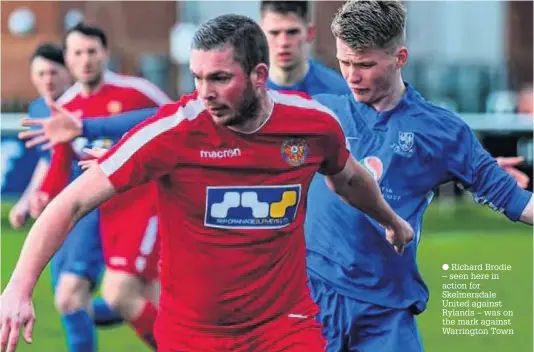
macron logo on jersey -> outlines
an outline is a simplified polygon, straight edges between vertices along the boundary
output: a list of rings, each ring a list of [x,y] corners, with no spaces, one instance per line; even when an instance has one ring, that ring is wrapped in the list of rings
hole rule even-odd
[[[216,159],[233,158],[242,156],[241,155],[241,150],[238,148],[235,148],[231,149],[209,150],[201,150],[200,153],[200,158]]]

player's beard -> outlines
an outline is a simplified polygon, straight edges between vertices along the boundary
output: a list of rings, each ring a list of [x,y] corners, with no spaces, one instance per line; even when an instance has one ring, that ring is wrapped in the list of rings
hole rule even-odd
[[[102,81],[103,74],[104,73],[100,72],[93,77],[89,79],[84,83],[85,87],[87,87],[89,91],[93,91],[97,86],[99,86]]]
[[[228,120],[225,124],[227,126],[235,126],[240,125],[244,123],[248,120],[252,119],[256,117],[258,113],[260,105],[259,100],[254,90],[251,82],[249,81],[243,93],[243,99],[240,103],[234,117]]]

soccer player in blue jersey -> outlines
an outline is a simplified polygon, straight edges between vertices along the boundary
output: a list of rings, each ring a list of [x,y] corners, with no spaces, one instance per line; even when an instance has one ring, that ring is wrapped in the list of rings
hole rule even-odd
[[[316,27],[310,23],[309,3],[305,1],[262,1],[260,5],[261,19],[260,24],[267,37],[269,48],[269,57],[270,61],[268,87],[275,90],[290,91],[301,91],[306,93],[310,96],[323,93],[340,94],[345,94],[350,92],[345,81],[337,72],[309,58],[308,45],[314,38]]]
[[[339,118],[353,155],[374,175],[391,207],[413,226],[416,236],[400,256],[386,241],[383,228],[373,220],[339,200],[333,192],[329,192],[323,176],[316,175],[310,187],[305,233],[308,252],[307,263],[313,297],[320,307],[319,321],[324,325],[324,334],[328,341],[327,351],[392,352],[417,352],[423,349],[414,317],[425,310],[429,293],[416,265],[416,250],[421,237],[421,220],[438,186],[449,181],[458,182],[471,192],[478,203],[485,204],[512,220],[532,224],[533,210],[532,193],[520,188],[515,180],[500,167],[482,147],[469,127],[456,115],[427,101],[410,85],[402,81],[401,70],[408,60],[408,51],[404,44],[406,12],[401,1],[349,1],[336,14],[331,27],[336,40],[337,55],[342,73],[352,92],[346,96],[320,95],[315,98],[334,111]]]
[[[50,43],[45,43],[38,46],[32,55],[30,61],[30,77],[33,84],[40,96],[29,104],[27,115],[31,118],[42,118],[50,116],[50,111],[46,105],[44,97],[57,98],[70,86],[71,82],[70,76],[65,66],[62,51],[58,46]],[[36,207],[35,203],[41,201],[37,194],[37,190],[45,175],[48,168],[49,158],[49,153],[40,153],[38,161],[34,167],[34,171],[30,182],[17,203],[14,205],[9,214],[9,221],[11,226],[15,229],[22,227],[25,223],[32,209]]]

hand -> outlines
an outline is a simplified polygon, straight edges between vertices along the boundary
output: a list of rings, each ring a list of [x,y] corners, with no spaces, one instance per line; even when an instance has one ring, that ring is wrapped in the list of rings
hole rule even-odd
[[[25,131],[18,133],[18,138],[22,140],[28,140],[25,147],[30,148],[41,144],[45,144],[41,149],[47,150],[60,143],[69,142],[82,135],[82,129],[81,112],[72,113],[52,101],[47,99],[47,103],[51,109],[52,117],[41,119],[34,119],[26,118],[21,120],[21,125],[25,127],[40,126],[42,129]]]
[[[9,213],[9,223],[13,229],[18,229],[24,225],[28,217],[29,213],[28,204],[24,201],[20,200],[13,206]]]
[[[32,343],[32,334],[35,321],[35,314],[31,297],[23,294],[14,288],[10,288],[8,283],[8,285],[0,297],[0,352],[14,352],[17,346],[21,328],[24,328],[23,336],[26,343]]]
[[[93,157],[94,159],[83,160],[78,162],[78,165],[83,169],[81,170],[86,170],[91,167],[98,164],[98,160],[101,156],[105,155],[108,150],[104,148],[93,147],[92,149],[84,148],[84,152],[89,155]]]
[[[524,161],[524,157],[497,157],[496,160],[499,166],[500,166],[507,172],[516,180],[518,185],[522,188],[527,188],[531,179],[524,173],[515,167],[519,165]]]
[[[390,228],[386,228],[386,238],[394,247],[396,251],[400,254],[402,254],[404,250],[404,246],[413,240],[414,234],[413,230],[409,223],[403,219],[398,216],[398,220],[395,226]]]
[[[38,191],[37,191],[30,197],[29,208],[29,212],[32,217],[32,218],[36,219],[43,211],[48,204],[50,200],[50,198],[48,194],[44,192]]]

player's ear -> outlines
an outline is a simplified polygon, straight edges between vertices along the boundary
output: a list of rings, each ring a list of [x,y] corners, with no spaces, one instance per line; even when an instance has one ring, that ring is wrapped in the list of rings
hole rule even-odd
[[[306,40],[309,44],[311,42],[315,39],[316,31],[316,25],[311,23],[307,26]]]
[[[405,47],[403,46],[398,49],[396,57],[396,64],[397,68],[401,68],[407,63],[408,57],[408,49]]]
[[[255,88],[259,88],[265,86],[267,82],[269,73],[268,72],[268,66],[264,63],[260,63],[253,69],[251,73],[251,77],[253,84]]]

